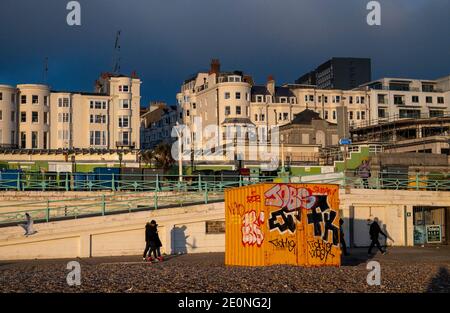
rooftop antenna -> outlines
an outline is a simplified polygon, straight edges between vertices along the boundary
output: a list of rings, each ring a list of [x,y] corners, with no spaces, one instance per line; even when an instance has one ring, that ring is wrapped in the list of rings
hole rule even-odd
[[[44,83],[47,84],[48,82],[48,57],[45,57],[44,62],[44,74],[43,72]]]
[[[119,74],[120,72],[120,39],[121,31],[119,30],[116,35],[114,51],[113,66],[113,73],[115,74]]]

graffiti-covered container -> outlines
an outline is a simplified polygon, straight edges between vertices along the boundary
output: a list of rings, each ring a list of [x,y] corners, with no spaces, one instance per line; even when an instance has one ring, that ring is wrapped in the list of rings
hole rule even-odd
[[[339,210],[339,192],[338,185],[322,184],[265,183],[230,189],[225,190],[226,230],[226,247],[225,264],[230,265],[253,266],[263,266],[279,264],[287,264],[307,266],[340,266],[341,253],[340,249]]]

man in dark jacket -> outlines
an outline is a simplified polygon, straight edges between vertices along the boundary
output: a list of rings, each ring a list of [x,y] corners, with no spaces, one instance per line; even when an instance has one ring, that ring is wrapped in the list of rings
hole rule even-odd
[[[162,244],[159,237],[157,227],[158,225],[155,220],[152,220],[149,225],[149,242],[150,248],[149,257],[151,262],[153,260],[151,256],[153,252],[154,259],[159,261],[163,261],[160,251],[160,246],[161,248]]]
[[[373,247],[376,245],[377,247],[383,255],[387,252],[383,251],[379,242],[379,235],[380,233],[387,238],[387,236],[381,229],[378,223],[378,218],[375,218],[373,222],[372,222],[370,226],[369,233],[371,239],[371,243],[369,248],[368,253],[370,256]]]

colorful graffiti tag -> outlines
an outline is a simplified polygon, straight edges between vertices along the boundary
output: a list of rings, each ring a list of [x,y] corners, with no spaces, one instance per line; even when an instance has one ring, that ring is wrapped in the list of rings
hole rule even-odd
[[[260,226],[264,223],[264,212],[260,212],[259,217],[254,210],[243,215],[242,232],[242,243],[245,245],[254,245],[256,244],[259,248],[262,244],[264,239],[264,234]]]
[[[304,188],[296,188],[292,186],[277,184],[267,191],[265,193],[265,205],[277,207],[280,209],[270,212],[269,229],[272,230],[277,229],[282,234],[288,231],[291,233],[295,233],[297,222],[301,222],[301,208],[310,208],[316,203],[316,197],[312,195],[308,189]]]

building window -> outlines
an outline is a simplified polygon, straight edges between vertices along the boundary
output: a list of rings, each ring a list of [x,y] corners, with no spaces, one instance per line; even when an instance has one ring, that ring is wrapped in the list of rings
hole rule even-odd
[[[16,140],[15,139],[15,131],[11,131],[11,136],[10,140],[11,144],[15,144]]]
[[[231,114],[230,106],[226,106],[225,109],[225,116],[227,116]]]
[[[332,111],[333,119],[334,120],[336,120],[336,111],[334,110]]]
[[[21,95],[21,104],[26,104],[27,102],[27,96],[25,95]]]
[[[225,92],[224,97],[226,99],[230,99],[230,92]]]
[[[326,96],[324,96],[324,103],[328,103],[328,97]]]
[[[329,116],[328,113],[327,109],[326,111],[325,109],[324,115],[324,119],[327,120]]]
[[[196,109],[196,103],[192,103],[192,108],[195,109]]]
[[[122,132],[120,136],[121,140],[123,144],[128,145],[129,143],[129,132],[125,131],[126,132]]]
[[[119,88],[119,92],[129,92],[129,86],[127,85],[120,85]]]
[[[237,99],[241,99],[241,93],[240,92],[236,92],[235,94],[235,98]]]
[[[241,106],[236,106],[236,115],[241,115]]]
[[[349,119],[352,120],[353,120],[353,111],[349,111]]]
[[[44,96],[44,105],[47,106],[49,105],[48,100],[48,96]]]
[[[289,118],[289,113],[283,113],[283,120],[288,120]]]
[[[24,123],[26,122],[26,112],[21,112],[20,115],[20,121]]]
[[[34,131],[32,133],[32,144],[31,148],[33,149],[37,149],[38,145],[38,132]]]
[[[382,94],[378,94],[378,103],[381,104],[386,104],[386,95]]]
[[[190,111],[188,110],[186,110],[186,116],[189,117],[190,115]]]
[[[38,112],[34,111],[32,113],[32,123],[36,123],[40,122],[37,120],[39,120],[39,116]]]
[[[124,99],[120,100],[119,107],[120,105],[120,109],[128,109],[130,108],[129,99]]]
[[[440,104],[444,104],[444,97],[438,97],[437,99],[437,103]]]
[[[48,149],[48,134],[49,133],[45,132],[43,134],[43,149]]]
[[[384,118],[388,117],[386,115],[386,110],[383,108],[379,108],[378,111],[378,118]]]
[[[48,121],[48,115],[49,113],[48,112],[44,112],[44,124],[49,124]]]
[[[11,122],[14,122],[15,120],[15,111],[11,111]]]
[[[71,118],[70,113],[58,113],[58,122],[61,123],[67,123],[71,122]]]
[[[255,121],[258,121],[258,114],[255,114],[255,118],[254,116]]]
[[[419,96],[412,96],[412,102],[414,103],[418,103],[419,101]]]
[[[91,99],[90,104],[90,109],[106,109],[106,101],[92,101]]]
[[[364,104],[365,102],[365,97],[362,96],[361,99],[361,104]]]
[[[21,148],[25,149],[26,147],[26,134],[25,132],[21,132],[20,134]]]
[[[432,103],[433,103],[432,98],[431,96],[427,96],[426,98],[426,102],[427,104]]]
[[[399,105],[403,105],[405,104],[404,97],[405,96],[398,95],[394,95],[394,104]]]
[[[260,121],[265,121],[265,114],[261,114],[260,117]]]
[[[0,92],[0,100],[3,100],[3,93]]]
[[[32,104],[38,104],[38,96],[36,95],[32,95]]]
[[[361,119],[364,120],[365,120],[365,111],[361,111]]]
[[[2,109],[1,111],[0,109],[0,121],[4,120],[3,119]]]
[[[90,145],[93,146],[102,146],[106,145],[106,141],[105,132],[103,131],[90,131]]]
[[[261,96],[257,96],[257,102],[260,102],[258,103],[262,102],[263,97]]]
[[[360,111],[355,112],[357,113],[356,118],[358,120],[360,120]]]
[[[350,96],[349,99],[349,103],[352,104],[353,104],[353,96]]]
[[[416,110],[402,109],[403,110],[399,110],[399,114],[400,118],[419,118],[421,114],[420,115],[420,110]]]
[[[122,128],[128,128],[129,126],[129,116],[119,116],[119,127]]]
[[[67,108],[71,106],[70,105],[69,98],[65,97],[63,98],[59,98],[58,101],[58,107],[63,107]]]
[[[430,117],[440,117],[444,116],[444,111],[442,110],[430,110]]]

